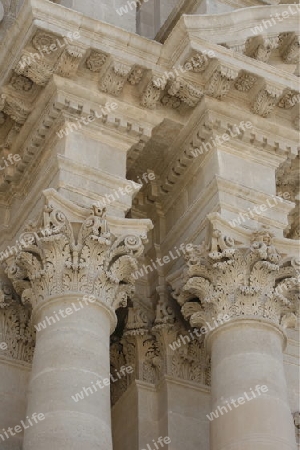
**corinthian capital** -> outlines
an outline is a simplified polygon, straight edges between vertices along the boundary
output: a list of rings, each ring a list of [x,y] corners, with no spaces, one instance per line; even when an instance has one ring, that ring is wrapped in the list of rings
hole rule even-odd
[[[292,326],[296,321],[297,302],[299,298],[297,292],[299,262],[291,258],[283,258],[276,249],[273,243],[273,235],[266,229],[252,233],[249,244],[237,243],[233,238],[224,236],[218,229],[214,229],[208,245],[196,246],[186,255],[187,265],[184,276],[183,286],[175,292],[175,296],[182,307],[182,312],[185,318],[190,320],[191,326],[200,327],[206,323],[213,323],[214,318],[219,320],[226,315],[232,318],[254,317],[270,320],[274,323],[285,327]]]
[[[34,339],[33,330],[30,321],[31,311],[30,307],[22,305],[18,300],[13,292],[13,290],[9,283],[2,280],[0,280],[0,356],[4,356],[6,358],[27,362],[32,362],[34,343]]]
[[[69,293],[94,295],[101,302],[114,310],[121,306],[126,306],[128,297],[132,295],[134,288],[134,279],[133,275],[138,268],[136,259],[143,252],[143,241],[146,237],[133,234],[115,236],[110,230],[105,210],[93,207],[91,215],[82,222],[68,220],[64,213],[56,209],[48,202],[43,210],[42,227],[31,225],[28,230],[20,238],[23,248],[15,257],[7,261],[7,273],[23,302],[30,302],[33,308],[49,297]]]

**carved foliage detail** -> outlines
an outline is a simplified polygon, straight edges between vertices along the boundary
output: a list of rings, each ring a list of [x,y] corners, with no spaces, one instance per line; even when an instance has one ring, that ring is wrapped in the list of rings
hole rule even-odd
[[[7,285],[0,283],[0,330],[1,342],[3,342],[7,345],[7,349],[3,351],[3,355],[19,361],[31,362],[32,360],[34,348],[34,335],[30,321],[31,313],[31,309],[27,306],[22,305],[12,297],[12,289]]]
[[[110,233],[105,217],[105,210],[101,210],[94,207],[91,216],[86,219],[81,226],[77,239],[75,239],[73,228],[62,212],[53,209],[51,205],[46,205],[44,212],[44,228],[38,231],[30,231],[22,235],[22,241],[29,243],[27,247],[17,255],[14,263],[10,263],[7,272],[17,290],[20,289],[23,299],[29,297],[34,306],[41,300],[50,296],[72,291],[95,295],[99,299],[114,310],[121,306],[126,306],[128,297],[132,295],[134,288],[134,279],[132,274],[137,270],[136,257],[142,253],[143,249],[142,239],[138,236],[130,235],[117,238]]]
[[[206,93],[211,96],[215,98],[220,99],[224,98],[228,93],[231,88],[234,79],[238,76],[237,72],[229,68],[224,66],[220,66],[212,75],[210,80],[207,86]]]
[[[297,262],[291,261],[290,266],[281,266],[281,258],[272,242],[274,236],[264,229],[253,234],[250,247],[236,246],[232,239],[223,237],[220,231],[214,229],[210,249],[197,246],[187,255],[187,269],[185,277],[185,283],[180,293],[175,293],[176,298],[181,305],[183,314],[190,322],[192,326],[200,327],[203,323],[211,321],[213,317],[228,314],[231,318],[251,315],[269,319],[278,324],[289,326],[295,321],[297,308],[297,296],[286,286],[282,286],[287,280],[296,288]],[[201,302],[195,302],[196,297]]]

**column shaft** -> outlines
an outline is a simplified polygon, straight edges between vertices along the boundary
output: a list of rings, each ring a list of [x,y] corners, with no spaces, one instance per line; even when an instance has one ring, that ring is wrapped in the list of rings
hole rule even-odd
[[[218,411],[219,417],[211,420],[211,450],[295,450],[295,440],[291,412],[288,404],[287,389],[283,365],[282,348],[284,335],[276,326],[263,321],[242,319],[233,321],[217,329],[209,336],[208,343],[211,350],[212,366],[212,411]]]
[[[26,430],[24,440],[24,450],[53,450],[53,448],[68,450],[112,450],[110,406],[110,387],[101,381],[110,378],[109,349],[109,340],[111,324],[114,319],[114,314],[107,308],[99,303],[85,305],[82,296],[66,294],[56,298],[48,299],[39,306],[34,315],[35,326],[43,323],[45,328],[37,332],[37,336],[29,394],[27,415],[30,416],[35,413],[41,413],[45,414],[45,419]],[[64,319],[58,311],[64,311]],[[97,381],[102,383],[102,388],[97,385]]]

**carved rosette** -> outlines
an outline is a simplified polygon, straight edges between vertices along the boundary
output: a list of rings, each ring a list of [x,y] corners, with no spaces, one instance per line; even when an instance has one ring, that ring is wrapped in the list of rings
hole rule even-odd
[[[16,299],[13,296],[12,288],[7,284],[0,282],[0,342],[7,347],[0,350],[0,354],[7,358],[32,363],[34,347],[34,334],[30,319],[31,315],[31,307],[23,305]]]
[[[16,257],[13,262],[8,262],[7,274],[12,280],[15,288],[24,303],[30,302],[34,308],[41,302],[50,297],[72,292],[93,295],[102,303],[114,310],[127,304],[127,298],[134,293],[134,279],[133,275],[137,269],[136,258],[142,254],[143,250],[142,238],[135,235],[129,235],[116,238],[110,233],[105,216],[105,210],[94,207],[92,215],[85,220],[79,230],[70,223],[62,212],[55,210],[50,206],[46,206],[44,212],[44,228],[37,231],[30,231],[22,235],[20,239],[28,245]]]
[[[224,237],[219,230],[214,230],[209,250],[203,246],[194,246],[193,250],[187,254],[187,266],[183,288],[174,295],[181,306],[183,315],[190,322],[193,327],[200,327],[206,323],[213,323],[213,319],[227,315],[232,319],[236,318],[255,317],[272,321],[276,325],[287,327],[296,325],[299,297],[297,292],[299,265],[299,261],[293,260],[285,262],[272,244],[272,235],[266,230],[258,231],[253,234],[250,246],[236,245],[233,239]]]

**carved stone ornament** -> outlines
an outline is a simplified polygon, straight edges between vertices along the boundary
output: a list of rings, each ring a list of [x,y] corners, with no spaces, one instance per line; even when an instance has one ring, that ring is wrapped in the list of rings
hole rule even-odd
[[[292,90],[288,90],[288,91],[284,93],[284,94],[281,98],[278,104],[279,107],[286,109],[290,109],[298,103],[299,103],[300,99],[300,93],[296,91]]]
[[[280,97],[283,91],[279,89],[272,86],[267,86],[260,90],[255,99],[252,106],[252,112],[259,115],[263,117],[267,117],[271,112],[274,108]]]
[[[105,209],[99,209],[94,205],[91,216],[84,221],[76,234],[74,228],[63,213],[52,208],[51,204],[47,204],[44,209],[43,228],[26,232],[21,237],[22,241],[28,244],[12,261],[8,261],[7,273],[13,284],[18,294],[22,296],[23,302],[29,301],[34,308],[40,302],[51,296],[56,296],[70,292],[75,292],[94,295],[101,302],[113,310],[127,305],[127,298],[134,293],[134,279],[133,275],[137,269],[136,258],[142,254],[143,250],[142,237],[135,235],[126,235],[118,238],[112,235],[108,228],[107,222],[105,218]]]
[[[270,38],[263,39],[262,36],[256,36],[250,38],[246,41],[245,50],[246,55],[255,59],[259,61],[266,62],[269,60],[272,51],[278,47],[280,41],[278,36]]]
[[[96,51],[92,51],[90,55],[87,59],[85,64],[88,69],[93,72],[100,72],[103,66],[107,59],[107,55],[104,54]]]
[[[206,88],[206,94],[218,99],[222,99],[228,94],[235,79],[238,75],[238,72],[225,66],[221,66],[216,70],[214,71],[210,79]]]
[[[141,101],[141,105],[147,108],[151,109],[155,109],[158,101],[159,101],[162,91],[165,89],[167,82],[165,79],[153,78],[147,85],[142,95]]]
[[[190,70],[196,73],[200,73],[205,71],[209,65],[210,61],[210,58],[205,54],[201,52],[198,52],[198,53],[194,55],[187,60],[184,65],[188,71],[189,70]],[[191,69],[189,69],[189,64],[191,67]]]
[[[107,66],[103,67],[103,73],[101,72],[100,76],[99,89],[104,92],[117,96],[121,94],[126,81],[131,70],[131,66],[117,61],[110,61]]]
[[[132,70],[128,77],[128,82],[132,85],[138,85],[141,81],[144,73],[144,69],[142,68],[143,67],[135,66]]]
[[[295,326],[298,308],[297,277],[299,270],[299,261],[293,260],[287,262],[282,259],[273,244],[273,235],[265,229],[253,233],[250,246],[236,245],[232,238],[223,236],[219,230],[215,229],[212,234],[210,246],[195,246],[187,256],[187,267],[185,275],[183,288],[174,295],[181,306],[183,315],[195,327],[199,327],[206,322],[212,322],[214,318],[227,315],[231,318],[254,317],[268,319],[274,323],[284,327]]]
[[[69,78],[76,74],[77,71],[85,50],[77,46],[72,45],[68,45],[65,49],[59,61],[55,71],[58,75]]]
[[[249,73],[245,72],[241,73],[243,74],[240,74],[234,85],[236,89],[242,92],[248,92],[254,85],[257,80],[257,77]]]
[[[0,94],[0,111],[4,112],[6,115],[10,116],[13,120],[19,124],[24,124],[28,117],[31,111],[32,107],[23,100],[13,96],[6,94]]]
[[[0,355],[17,360],[31,363],[34,349],[34,335],[33,328],[30,321],[31,313],[31,308],[18,302],[14,297],[13,299],[12,288],[7,284],[0,281],[0,330],[1,342],[5,343],[7,347],[6,349],[0,351]]]
[[[182,80],[177,79],[170,83],[170,86],[168,90],[168,94],[177,98],[191,107],[195,107],[200,101],[203,96],[203,91],[197,87],[193,85]]]
[[[280,53],[284,62],[288,64],[295,64],[299,63],[299,58],[300,50],[299,52],[300,42],[300,37],[296,35],[294,34],[296,33],[282,33],[280,36],[279,45]]]
[[[31,53],[25,50],[24,49],[22,56],[20,60],[14,69],[17,74],[22,75],[30,79],[35,83],[40,86],[44,86],[47,84],[55,70],[54,65],[50,65],[45,58],[40,60],[33,57]]]

